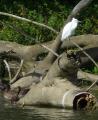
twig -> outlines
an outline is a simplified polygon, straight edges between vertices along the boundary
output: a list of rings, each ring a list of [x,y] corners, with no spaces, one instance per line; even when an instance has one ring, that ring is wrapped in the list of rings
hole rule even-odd
[[[9,65],[7,61],[5,60],[3,60],[7,68],[9,76],[10,82],[11,80],[11,73]]]
[[[83,52],[93,63],[98,69],[98,65],[90,55],[83,50],[83,48],[82,48],[76,43],[72,41],[71,42]],[[87,89],[87,91],[91,89],[96,83],[98,80],[97,80],[93,82],[91,86]]]
[[[98,80],[95,80],[87,89],[86,91],[88,92],[98,81]]]
[[[10,84],[14,84],[12,83],[16,82],[18,76],[22,68],[24,60],[21,60],[20,66],[19,69],[18,69],[16,74],[10,82]]]
[[[37,25],[48,29],[52,31],[57,34],[59,33],[54,29],[53,28],[41,23],[40,23],[30,20],[29,19],[18,16],[11,14],[3,12],[0,12],[0,15],[8,16],[11,17],[24,21]]]
[[[45,45],[39,45],[41,46],[48,50],[48,51],[52,53],[57,57],[59,57],[59,55],[51,49]]]

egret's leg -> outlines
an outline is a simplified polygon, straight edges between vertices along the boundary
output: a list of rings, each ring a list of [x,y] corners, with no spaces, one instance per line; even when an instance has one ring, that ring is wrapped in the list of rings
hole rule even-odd
[[[70,38],[68,36],[67,40],[68,38],[68,42],[70,45]],[[68,51],[68,45],[66,48],[66,51]]]

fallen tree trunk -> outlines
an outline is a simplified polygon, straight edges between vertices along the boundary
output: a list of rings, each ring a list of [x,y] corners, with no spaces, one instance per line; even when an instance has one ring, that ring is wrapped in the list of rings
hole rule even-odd
[[[48,50],[45,51],[45,49],[39,45],[34,45],[30,46],[32,45],[27,46],[19,44],[14,42],[4,41],[0,41],[0,53],[5,51],[6,52],[11,51],[11,50],[17,54],[20,58],[25,60],[28,61],[26,60],[31,61],[36,60],[37,56],[40,54],[41,54],[47,51]],[[48,43],[48,46],[50,43],[52,42]]]
[[[32,61],[32,60],[36,60],[39,55],[44,53],[48,53],[49,51],[39,45],[30,45],[26,46],[18,44],[14,42],[2,41],[0,41],[0,53],[4,51],[8,52],[8,51],[12,50],[12,51],[16,52],[17,55],[21,57],[21,59]],[[90,48],[94,48],[96,47],[97,49],[98,45],[98,35],[94,35],[88,34],[90,35],[82,35],[71,37],[70,39],[76,43],[80,46],[88,49]],[[61,47],[61,49],[63,49],[70,48],[68,49],[76,48],[76,46],[72,43],[68,41],[64,41],[64,42]],[[45,45],[50,48],[52,47],[52,43],[55,41],[50,41],[52,42],[42,43]],[[97,54],[96,50],[93,52],[96,52],[96,54],[94,55],[98,55]]]
[[[60,88],[55,86],[45,87],[41,87],[33,86],[29,93],[24,97],[18,101],[18,104],[25,105],[33,105],[42,106],[40,105],[47,106],[52,106],[64,108],[72,108],[76,110],[80,109],[85,110],[90,110],[94,109],[96,101],[96,98],[91,94],[87,92],[82,92],[77,89],[76,90],[72,89]],[[54,92],[55,94],[55,95],[53,94]]]
[[[64,41],[61,47],[61,48],[65,49],[63,48],[67,49],[66,48],[72,49],[70,48],[76,48],[76,47],[71,41],[75,42],[76,43],[80,46],[84,48],[89,48],[98,47],[98,35],[88,34],[84,35],[82,35],[70,37],[70,42],[66,40],[67,41]],[[92,43],[92,41],[93,41],[93,42]]]

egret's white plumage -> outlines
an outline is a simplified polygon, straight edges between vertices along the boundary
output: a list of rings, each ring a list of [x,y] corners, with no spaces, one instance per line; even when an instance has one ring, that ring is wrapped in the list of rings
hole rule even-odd
[[[73,18],[72,17],[72,21],[68,22],[64,27],[62,32],[61,41],[65,41],[64,40],[72,35],[74,31],[77,27],[79,21],[77,19]]]

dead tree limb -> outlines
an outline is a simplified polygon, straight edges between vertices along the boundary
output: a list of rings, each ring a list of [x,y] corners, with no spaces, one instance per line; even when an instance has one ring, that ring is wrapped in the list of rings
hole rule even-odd
[[[86,91],[90,91],[93,86],[97,83],[98,83],[98,75],[90,74],[92,73],[87,73],[82,71],[78,71],[77,77],[79,78],[77,79],[84,79],[92,82],[92,84],[88,87]]]
[[[80,46],[84,48],[89,48],[98,47],[98,35],[88,34],[87,35],[83,35],[75,36],[70,37],[70,41],[74,41],[76,43]],[[66,40],[65,40],[62,45],[61,48],[65,49],[66,48],[70,48],[68,49],[72,48],[75,48],[76,47],[73,43]],[[92,43],[92,41],[93,41],[93,42]]]
[[[74,8],[69,16],[68,15],[67,22],[69,21],[74,17],[75,17],[80,14],[80,12],[86,8],[93,0],[81,0]]]
[[[12,78],[11,76],[11,73],[9,65],[7,61],[5,60],[3,60],[5,64],[8,71],[9,77],[10,82]]]
[[[98,75],[97,75],[90,73],[85,72],[81,70],[79,70],[77,74],[77,78],[80,79],[87,80],[93,82],[97,80],[98,80]]]
[[[93,86],[98,82],[98,79],[96,80],[88,87],[86,91],[90,91]]]
[[[18,69],[16,74],[10,82],[10,84],[14,84],[12,83],[16,82],[18,76],[22,68],[24,60],[21,60],[20,66],[19,69]]]
[[[17,19],[20,20],[28,22],[39,26],[42,27],[46,28],[52,31],[57,34],[58,32],[52,28],[44,24],[33,21],[25,18],[21,17],[11,14],[3,12],[0,12],[0,16],[1,15],[12,17]]]
[[[57,57],[59,57],[59,55],[51,49],[45,45],[41,44],[43,45],[40,45],[52,53]]]

